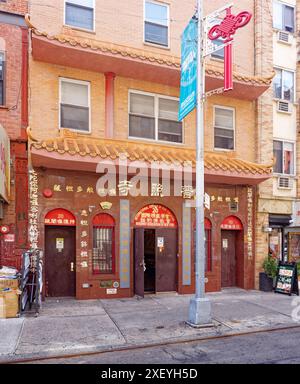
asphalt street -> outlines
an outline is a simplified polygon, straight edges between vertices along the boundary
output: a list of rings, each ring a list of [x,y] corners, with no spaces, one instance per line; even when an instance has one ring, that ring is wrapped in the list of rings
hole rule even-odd
[[[132,350],[127,350],[120,352],[112,352],[94,355],[71,358],[54,359],[39,362],[45,364],[132,364],[222,364],[300,364],[300,327],[299,329],[281,330],[232,337],[170,345]]]

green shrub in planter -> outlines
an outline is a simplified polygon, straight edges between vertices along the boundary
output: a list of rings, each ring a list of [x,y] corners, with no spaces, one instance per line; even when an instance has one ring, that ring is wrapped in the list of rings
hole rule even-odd
[[[278,266],[278,262],[277,259],[274,258],[269,256],[264,260],[263,267],[265,274],[269,277],[273,279],[276,277],[277,273]]]

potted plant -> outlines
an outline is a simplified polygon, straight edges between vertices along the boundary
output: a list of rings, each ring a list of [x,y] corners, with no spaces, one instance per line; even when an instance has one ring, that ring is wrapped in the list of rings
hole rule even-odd
[[[278,264],[277,259],[271,256],[269,256],[264,260],[263,265],[264,272],[259,273],[259,288],[261,291],[270,292],[273,290],[274,282],[274,280],[277,274]]]

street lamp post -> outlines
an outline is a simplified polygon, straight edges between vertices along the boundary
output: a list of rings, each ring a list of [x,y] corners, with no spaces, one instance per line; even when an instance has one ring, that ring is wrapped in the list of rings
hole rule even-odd
[[[204,112],[205,90],[205,79],[204,50],[203,5],[203,0],[198,0],[198,42],[197,65],[197,112],[196,143],[196,277],[196,292],[195,296],[190,303],[188,324],[195,327],[200,326],[212,325],[211,310],[211,304],[209,299],[205,297],[205,238],[204,215]]]

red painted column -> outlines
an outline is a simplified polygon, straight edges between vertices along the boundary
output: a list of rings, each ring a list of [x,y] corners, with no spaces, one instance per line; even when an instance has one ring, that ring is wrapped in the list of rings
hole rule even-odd
[[[106,91],[105,96],[105,114],[106,118],[105,133],[105,137],[108,138],[113,138],[114,134],[114,80],[116,75],[111,72],[107,72],[109,73],[105,73],[105,80],[106,82],[105,87]]]
[[[225,47],[224,64],[224,91],[228,91],[233,89],[233,57],[232,59],[233,54],[233,50],[232,43]]]

